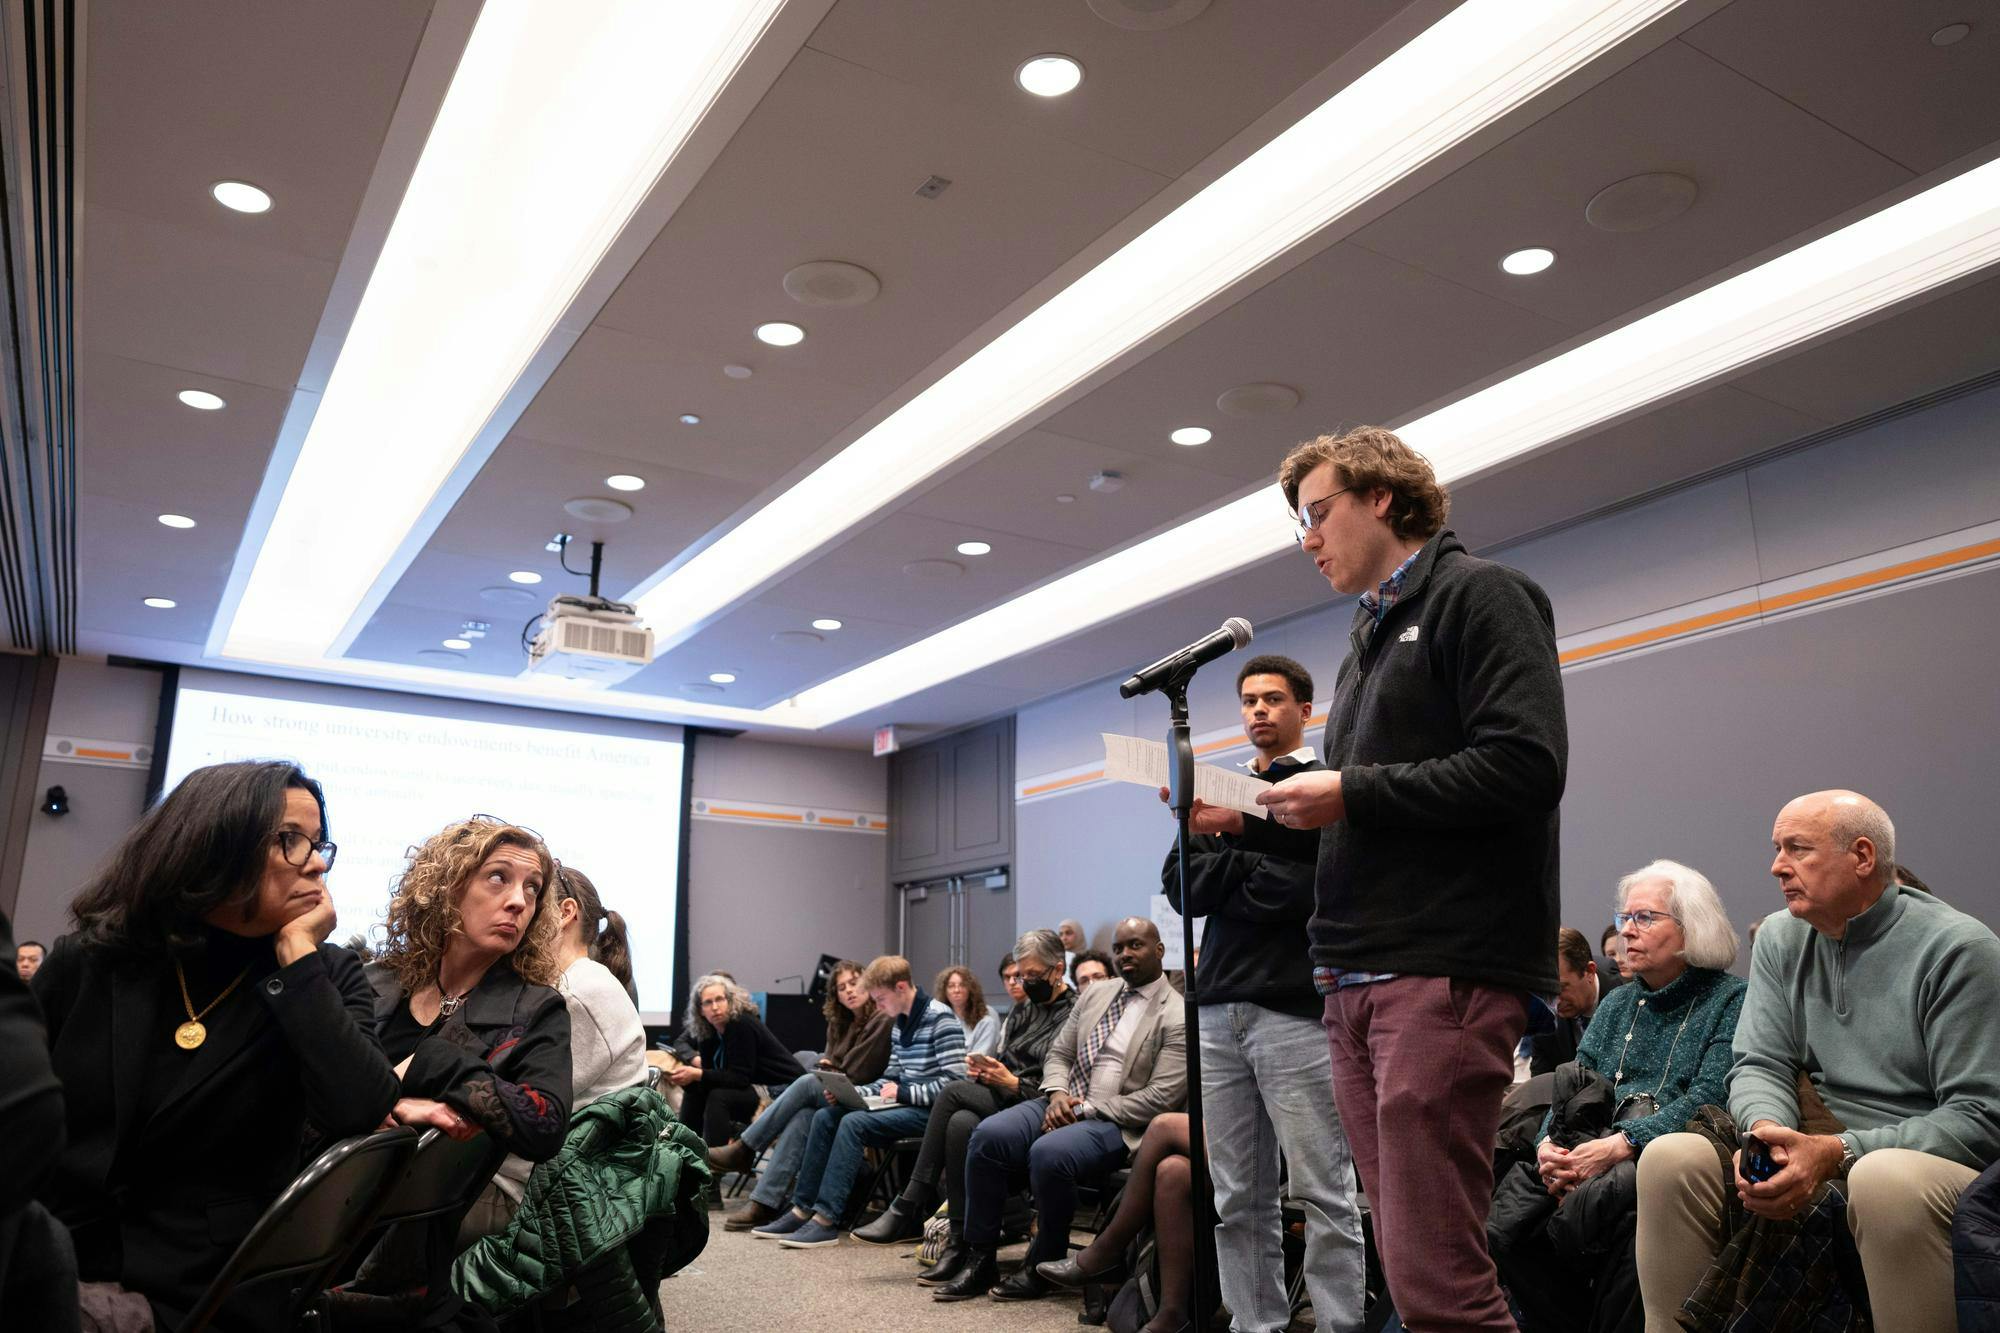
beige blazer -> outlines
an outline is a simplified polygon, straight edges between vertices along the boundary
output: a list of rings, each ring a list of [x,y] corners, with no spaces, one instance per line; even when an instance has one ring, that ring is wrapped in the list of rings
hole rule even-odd
[[[1117,1124],[1128,1149],[1135,1149],[1154,1116],[1183,1108],[1187,1086],[1185,1009],[1182,995],[1165,982],[1145,1005],[1140,1022],[1127,1051],[1119,1094],[1092,1102],[1099,1115]],[[1125,983],[1116,977],[1095,983],[1080,996],[1044,1059],[1042,1092],[1066,1090],[1080,1041],[1099,1021]]]

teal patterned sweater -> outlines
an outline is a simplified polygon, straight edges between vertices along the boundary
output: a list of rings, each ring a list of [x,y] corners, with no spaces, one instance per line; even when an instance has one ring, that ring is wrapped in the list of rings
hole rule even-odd
[[[1577,1051],[1577,1063],[1616,1083],[1618,1102],[1637,1093],[1652,1094],[1660,1107],[1655,1114],[1619,1125],[1638,1149],[1661,1135],[1683,1130],[1696,1109],[1705,1104],[1725,1105],[1725,1082],[1732,1063],[1732,1043],[1747,987],[1743,979],[1721,971],[1690,967],[1668,985],[1653,991],[1639,977],[1607,994],[1592,1018]],[[1548,1136],[1549,1122],[1545,1116],[1537,1141]]]

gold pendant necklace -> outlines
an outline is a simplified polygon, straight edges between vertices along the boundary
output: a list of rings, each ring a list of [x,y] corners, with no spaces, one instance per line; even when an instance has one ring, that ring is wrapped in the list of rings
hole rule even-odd
[[[174,1041],[183,1050],[191,1051],[201,1046],[206,1039],[207,1031],[201,1020],[226,998],[248,974],[250,969],[248,965],[213,1000],[198,1013],[194,1010],[181,961],[175,959],[175,966],[188,1021],[175,1028]]]

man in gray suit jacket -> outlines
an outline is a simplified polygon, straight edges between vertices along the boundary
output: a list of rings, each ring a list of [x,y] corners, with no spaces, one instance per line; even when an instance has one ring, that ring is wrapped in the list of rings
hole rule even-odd
[[[1022,1102],[983,1121],[973,1133],[967,1158],[965,1240],[969,1255],[961,1277],[932,1291],[938,1301],[960,1301],[985,1292],[1000,1300],[1035,1299],[1057,1289],[1034,1271],[1037,1262],[1065,1257],[1078,1183],[1117,1169],[1156,1115],[1183,1106],[1187,1085],[1184,1004],[1163,975],[1164,946],[1153,922],[1132,916],[1118,923],[1112,952],[1123,984],[1100,983],[1083,992],[1044,1060],[1041,1097]],[[1000,1283],[995,1256],[1006,1195],[1024,1180],[1031,1182],[1039,1219],[1037,1235],[1022,1269]]]

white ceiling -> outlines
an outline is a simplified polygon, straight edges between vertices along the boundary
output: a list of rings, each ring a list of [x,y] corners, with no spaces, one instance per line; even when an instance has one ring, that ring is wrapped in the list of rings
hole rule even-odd
[[[1064,270],[1256,147],[1386,40],[1453,8],[1432,0],[1278,0],[1214,5],[1187,25],[1149,33],[1112,27],[1075,0],[949,6],[910,0],[837,0],[384,597],[348,655],[435,668],[437,643],[473,618],[495,630],[453,661],[468,689],[520,672],[519,628],[549,591],[576,587],[542,545],[557,530],[606,539],[605,591],[622,594],[768,497],[952,364]],[[1689,5],[1477,147],[1302,247],[1276,274],[1002,444],[976,454],[713,620],[623,688],[670,699],[720,669],[739,677],[717,701],[762,708],[1265,482],[1296,440],[1359,421],[1397,422],[1869,209],[1933,175],[2000,152],[2000,21],[1942,49],[1928,35],[1963,16],[1956,0],[1710,0]],[[199,661],[428,16],[409,0],[351,0],[337,10],[221,0],[195,8],[90,7],[77,366],[82,650]],[[2000,278],[1968,284],[1457,488],[1455,525],[1474,545],[1493,545],[2000,366]],[[881,721],[943,726],[982,718],[1148,659],[1232,613],[1265,620],[1322,603],[1326,587],[1295,561],[1277,561],[805,737],[851,744]],[[1613,234],[1588,226],[1583,206],[1613,181],[1661,170],[1699,182],[1695,206],[1658,230]],[[860,263],[882,279],[879,299],[850,309],[804,309],[779,286],[792,266],[824,258]],[[1048,49],[1077,55],[1088,74],[1077,94],[1043,103],[1012,86],[1015,64]],[[645,476],[632,521],[596,530],[561,510],[618,471]],[[1256,420],[1222,416],[1215,396],[1253,380],[1293,385],[1299,408]],[[278,203],[251,218],[216,208],[206,187],[224,177],[258,181]],[[1526,280],[1501,274],[1499,256],[1530,243],[1557,251],[1556,267]],[[524,567],[548,576],[527,606],[481,596]],[[799,348],[764,348],[750,330],[786,318],[810,330]],[[846,624],[816,645],[773,642],[827,614]],[[226,411],[196,414],[173,400],[187,386],[221,393]],[[1214,428],[1211,444],[1181,449],[1165,435],[1185,423]],[[920,579],[906,564],[954,559],[962,577]],[[934,201],[913,193],[933,173],[953,183]],[[163,510],[196,516],[192,532],[158,526]],[[1113,495],[1086,486],[1103,469],[1124,474]],[[992,542],[991,556],[954,555],[968,537]]]

